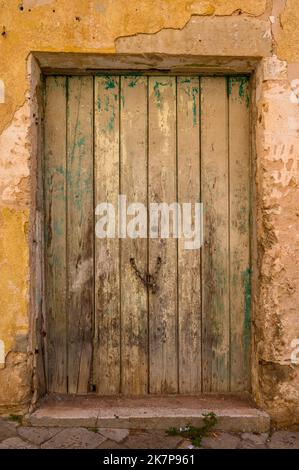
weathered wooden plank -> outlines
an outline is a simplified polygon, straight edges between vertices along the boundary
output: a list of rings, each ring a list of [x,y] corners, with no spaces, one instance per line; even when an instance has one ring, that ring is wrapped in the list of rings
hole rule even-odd
[[[204,211],[204,244],[202,252],[202,355],[203,392],[215,392],[228,391],[229,387],[229,259],[229,222],[228,177],[228,104],[226,78],[222,77],[214,78],[202,78],[201,90],[202,102],[201,164],[202,196]]]
[[[163,238],[159,235],[158,239],[149,239],[149,270],[152,275],[158,270],[159,258],[161,262],[160,272],[156,275],[158,288],[156,292],[149,291],[149,331],[150,393],[176,393],[178,389],[177,321],[177,241],[173,238]],[[176,84],[174,77],[149,77],[149,184],[149,203],[173,203],[177,200],[176,158]]]
[[[122,393],[132,395],[145,395],[148,390],[148,307],[147,288],[137,276],[131,263],[134,261],[138,269],[143,273],[147,272],[148,257],[147,229],[146,224],[147,220],[146,211],[140,211],[139,216],[145,215],[145,224],[139,223],[136,218],[136,226],[133,219],[138,216],[138,212],[130,213],[127,237],[121,240],[121,326],[122,336],[121,355]],[[120,165],[121,171],[121,193],[127,196],[127,204],[136,203],[141,203],[147,206],[147,77],[121,77],[121,161]],[[137,238],[130,238],[136,234]],[[141,209],[136,206],[137,211]]]
[[[84,393],[88,392],[91,369],[93,325],[94,297],[94,275],[93,268],[94,246],[93,188],[93,77],[68,77],[67,130],[67,198],[67,267],[68,289],[68,387],[69,393]]]
[[[45,128],[44,190],[45,194],[45,285],[46,305],[47,357],[48,361],[47,368],[48,392],[67,393],[67,327],[66,304],[66,79],[62,77],[47,77],[46,82]]]
[[[93,374],[97,392],[103,395],[111,395],[120,393],[120,347],[121,343],[120,322],[120,288],[119,265],[119,240],[117,234],[112,238],[96,238],[95,250],[95,333]],[[118,204],[119,180],[119,77],[95,77],[95,205],[105,202],[112,203],[116,212]]]
[[[250,137],[249,120],[249,82],[247,77],[228,77],[229,103],[229,139],[230,217],[230,297],[231,351],[231,392],[249,390],[250,322],[250,267],[249,246],[250,242],[249,235],[249,213],[250,209],[249,186],[250,177],[249,156],[250,147],[249,142]]]
[[[181,238],[178,245],[178,297],[179,347],[179,393],[197,393],[201,391],[201,287],[200,248],[190,249],[186,248],[187,239]],[[178,167],[178,200],[179,204],[192,203],[192,211],[194,215],[194,204],[200,202],[200,126],[199,81],[198,77],[177,77],[177,131]],[[194,216],[192,222],[194,223]]]

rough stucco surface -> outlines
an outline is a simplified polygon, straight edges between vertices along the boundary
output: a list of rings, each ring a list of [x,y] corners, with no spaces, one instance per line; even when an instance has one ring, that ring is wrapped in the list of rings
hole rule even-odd
[[[281,31],[280,35],[278,39],[278,46],[277,51],[280,58],[286,60],[291,63],[294,62],[299,62],[299,0],[287,0],[285,3],[285,8],[282,13],[281,18]]]
[[[28,332],[29,250],[28,234],[30,199],[30,156],[32,149],[30,138],[31,120],[26,59],[31,51],[90,52],[114,52],[121,47],[133,49],[141,37],[143,45],[155,44],[156,39],[168,34],[179,39],[176,47],[172,42],[172,53],[177,53],[182,44],[182,33],[195,23],[197,17],[204,16],[206,21],[211,20],[211,32],[214,19],[234,15],[235,22],[253,19],[269,26],[263,39],[273,41],[273,56],[263,60],[258,72],[256,173],[257,239],[256,259],[259,276],[255,281],[254,296],[253,393],[259,404],[270,412],[273,417],[282,424],[299,421],[299,366],[290,363],[291,341],[299,336],[298,316],[299,308],[298,238],[299,228],[298,199],[299,149],[299,91],[294,80],[299,79],[299,0],[200,0],[119,0],[117,9],[113,0],[72,0],[0,0],[0,78],[5,84],[5,101],[0,107],[0,262],[1,269],[0,288],[0,340],[5,342],[6,367],[0,371],[0,406],[25,402],[30,397],[30,362],[26,354],[26,336]],[[161,51],[166,42],[160,40]]]
[[[272,417],[283,424],[299,422],[299,380],[298,365],[291,364],[292,340],[299,337],[298,304],[299,271],[298,266],[299,239],[299,203],[298,190],[299,158],[298,154],[299,144],[299,105],[291,102],[290,97],[292,90],[287,78],[287,63],[274,58],[263,61],[257,96],[257,158],[256,165],[258,178],[257,183],[258,199],[257,203],[258,259],[259,277],[257,281],[255,312],[255,359],[257,363],[254,369],[256,373],[254,388],[261,405],[270,411]]]
[[[10,0],[9,7],[7,0],[0,0],[0,25],[4,25],[6,34],[0,38],[0,76],[5,82],[7,93],[5,106],[0,108],[0,132],[9,124],[17,108],[23,104],[26,88],[26,65],[25,60],[30,51],[38,50],[43,51],[96,52],[114,52],[114,42],[117,37],[135,34],[139,32],[150,33],[156,32],[163,28],[182,28],[188,21],[191,15],[229,15],[240,8],[252,15],[261,15],[265,9],[266,0],[205,0],[201,1],[183,0],[118,0],[118,5],[115,9],[115,1],[107,0],[91,0],[82,2],[82,0],[55,0],[51,1],[32,0],[25,2],[23,11],[19,10],[20,0]]]
[[[30,115],[29,105],[27,101],[15,114],[9,127],[4,130],[0,136],[0,166],[1,170],[0,191],[0,196],[2,205],[11,206],[17,205],[19,207],[23,206],[28,206],[29,202],[29,148],[27,137]]]
[[[143,34],[138,34],[132,37],[124,37],[115,41],[117,52],[129,53],[136,54],[141,51],[145,53],[182,54],[187,52],[192,55],[247,57],[245,56],[258,57],[270,55],[272,47],[271,35],[269,22],[258,19],[239,16],[228,17],[224,19],[220,17],[203,17],[193,16],[183,29],[179,30],[175,29],[164,29],[153,35]]]
[[[28,210],[19,210],[7,208],[0,208],[0,245],[1,265],[0,288],[1,307],[0,338],[5,339],[5,347],[6,351],[10,351],[13,347],[17,336],[27,334],[28,324],[27,308],[28,302],[28,232]]]

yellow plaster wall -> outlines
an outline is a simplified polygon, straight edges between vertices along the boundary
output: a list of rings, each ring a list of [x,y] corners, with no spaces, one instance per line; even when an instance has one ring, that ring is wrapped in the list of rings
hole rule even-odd
[[[283,11],[281,17],[281,31],[278,37],[278,43],[277,52],[279,57],[284,60],[288,61],[290,63],[294,63],[299,62],[299,0],[287,0]]]
[[[28,223],[29,211],[6,208],[0,208],[0,264],[1,268],[0,285],[0,337],[4,342],[6,353],[14,348],[16,337],[27,334],[28,324],[27,308],[28,303]]]
[[[5,104],[0,107],[0,133],[9,124],[16,109],[23,104],[26,88],[26,58],[31,51],[106,52],[114,52],[114,40],[121,36],[131,35],[139,32],[153,33],[163,28],[182,28],[192,15],[229,15],[238,10],[247,12],[251,15],[260,15],[265,11],[266,0],[120,0],[29,0],[25,1],[17,0],[0,0],[0,33],[5,32],[0,38],[0,77],[5,82],[6,94]],[[19,9],[23,4],[23,10]]]

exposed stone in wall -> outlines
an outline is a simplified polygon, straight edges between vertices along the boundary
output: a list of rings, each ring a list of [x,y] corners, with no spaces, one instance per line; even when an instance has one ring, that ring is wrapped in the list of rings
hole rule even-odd
[[[27,101],[16,113],[9,127],[4,130],[0,137],[0,205],[14,207],[25,207],[29,205],[29,179],[30,171],[29,167],[30,151],[28,140],[28,128],[30,125],[30,107]]]
[[[0,379],[1,400],[0,405],[0,411],[7,412],[5,411],[13,409],[25,411],[29,403],[31,392],[31,383],[30,360],[26,353],[20,353],[10,352],[7,356],[5,369],[1,370]]]
[[[4,344],[5,366],[0,369],[0,410],[3,405],[18,405],[28,401],[30,394],[31,371],[28,365],[30,360],[27,354],[28,316],[28,283],[29,263],[28,254],[29,250],[28,243],[28,219],[29,213],[28,209],[21,210],[2,208],[0,212],[0,247],[1,265],[0,288],[0,338]]]
[[[21,3],[24,8],[28,8],[28,9],[45,5],[54,4],[55,2],[55,0],[23,0],[22,3]]]
[[[243,17],[211,18],[194,16],[190,20],[182,30],[172,29],[164,29],[153,35],[143,34],[139,34],[129,37],[125,37],[121,38],[116,41],[116,51],[122,53],[152,53],[175,54],[188,54],[208,56],[259,57],[267,56],[271,54],[272,45],[270,25],[268,21],[260,20],[253,18]]]
[[[299,177],[299,106],[290,99],[292,91],[287,75],[287,64],[274,57],[270,59],[264,59],[260,72],[260,81],[258,91],[257,114],[257,155],[256,159],[257,177],[257,264],[259,272],[254,319],[255,325],[255,366],[258,374],[254,385],[255,393],[261,404],[271,412],[272,417],[283,423],[299,420],[299,365],[291,364],[292,341],[299,337],[299,324],[298,320],[299,302],[298,296],[299,280],[298,262],[299,240],[296,235],[299,231],[299,199],[298,195]]]

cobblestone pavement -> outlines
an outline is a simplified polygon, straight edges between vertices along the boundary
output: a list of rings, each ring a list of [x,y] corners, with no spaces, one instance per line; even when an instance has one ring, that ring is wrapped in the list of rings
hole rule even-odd
[[[56,449],[60,448],[101,449],[183,449],[193,448],[191,442],[178,436],[169,436],[163,431],[155,431],[97,428],[75,428],[31,427],[23,426],[17,422],[8,419],[0,418],[0,449]],[[202,448],[219,449],[299,449],[299,432],[285,431],[275,431],[271,435],[266,433],[260,434],[246,433],[238,434],[223,432],[214,432],[208,437],[203,438]]]

